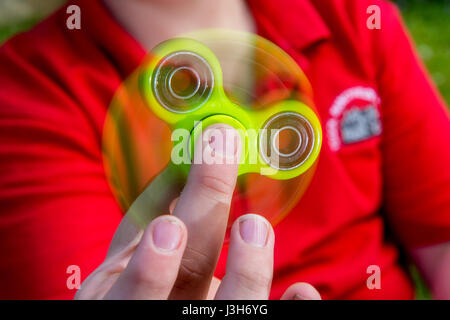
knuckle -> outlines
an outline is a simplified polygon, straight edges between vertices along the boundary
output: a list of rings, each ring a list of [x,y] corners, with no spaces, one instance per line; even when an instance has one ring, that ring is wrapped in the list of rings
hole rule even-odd
[[[143,267],[134,268],[127,277],[130,282],[132,286],[141,286],[150,287],[154,290],[162,290],[166,287],[168,282],[166,277],[165,272],[160,272],[155,276],[154,271],[150,270],[145,266],[141,266]]]
[[[234,190],[234,184],[230,182],[223,178],[209,175],[206,175],[199,177],[198,183],[201,190],[208,196],[220,202],[228,202]]]
[[[155,280],[149,274],[149,270],[143,265],[137,265],[139,266],[134,266],[130,273],[130,277],[134,284],[135,283],[151,283]]]
[[[187,247],[181,263],[179,271],[177,280],[174,287],[178,289],[188,289],[193,285],[191,284],[199,283],[204,280],[211,276],[214,270],[215,264],[213,260],[205,254],[194,249]]]
[[[143,263],[135,263],[132,267],[125,270],[127,280],[133,285],[150,287],[154,289],[161,289],[167,286],[173,274],[176,274],[177,269],[176,265],[166,265],[163,267],[159,267],[155,269],[151,269],[147,264]]]
[[[241,270],[234,270],[230,272],[229,277],[233,277],[240,287],[242,287],[254,293],[268,292],[270,290],[272,282],[272,277],[259,272],[252,271],[252,272]]]

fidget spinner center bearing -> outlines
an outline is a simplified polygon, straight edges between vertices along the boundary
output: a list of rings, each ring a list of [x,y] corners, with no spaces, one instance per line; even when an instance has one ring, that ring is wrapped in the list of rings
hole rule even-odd
[[[224,123],[238,130],[241,136],[243,151],[238,174],[253,173],[263,173],[274,179],[284,180],[294,178],[311,168],[319,154],[322,141],[322,132],[319,119],[313,110],[298,100],[283,100],[270,107],[260,110],[248,110],[229,100],[224,90],[221,65],[214,53],[205,45],[195,40],[183,38],[176,38],[162,43],[152,50],[151,56],[145,63],[140,76],[140,88],[147,105],[156,116],[169,125],[171,130],[184,129],[190,131],[189,147],[191,151],[195,146],[195,137],[212,124]]]

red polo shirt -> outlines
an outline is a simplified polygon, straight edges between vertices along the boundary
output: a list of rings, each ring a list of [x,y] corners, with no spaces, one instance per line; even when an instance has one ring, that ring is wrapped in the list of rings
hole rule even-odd
[[[413,247],[450,241],[450,121],[444,105],[417,58],[396,10],[390,3],[378,0],[342,1],[320,0],[248,0],[260,34],[278,44],[300,64],[311,81],[324,130],[324,143],[315,177],[301,202],[276,228],[275,271],[271,298],[278,298],[289,285],[299,280],[315,285],[325,298],[410,298],[414,295],[411,283],[399,262],[398,246]],[[101,144],[102,128],[108,106],[114,92],[125,78],[138,66],[145,54],[143,48],[113,20],[98,1],[81,0],[82,30],[67,30],[65,7],[30,31],[14,37],[0,48],[0,298],[72,298],[75,292],[67,287],[67,268],[72,265],[80,266],[83,280],[102,262],[113,234],[123,215],[109,188],[102,163]],[[367,29],[367,6],[377,4],[381,10],[381,30]],[[370,265],[381,267],[381,290],[369,290],[366,285]],[[216,273],[222,277],[224,270],[224,251]]]

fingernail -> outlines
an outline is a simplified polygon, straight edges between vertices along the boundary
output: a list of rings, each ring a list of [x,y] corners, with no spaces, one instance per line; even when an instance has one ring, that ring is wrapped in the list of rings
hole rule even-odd
[[[260,217],[256,215],[248,215],[242,219],[239,224],[239,229],[241,237],[245,242],[253,246],[261,247],[265,247],[267,242],[268,231],[269,229],[267,223]]]
[[[209,126],[205,132],[205,137],[208,141],[208,145],[214,152],[216,156],[227,158],[235,158],[240,150],[240,136],[236,129],[233,128],[233,127],[222,124],[217,124],[215,125]]]
[[[154,227],[153,232],[153,242],[156,247],[161,250],[166,251],[172,251],[179,247],[181,241],[182,235],[182,230],[180,226],[174,221],[170,219],[163,219],[157,223]]]

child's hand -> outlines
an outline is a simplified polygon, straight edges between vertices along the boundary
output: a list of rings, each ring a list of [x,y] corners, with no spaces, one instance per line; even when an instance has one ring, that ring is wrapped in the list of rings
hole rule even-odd
[[[105,261],[86,279],[77,293],[76,299],[206,299],[222,245],[227,224],[230,204],[237,176],[238,161],[224,161],[225,164],[203,164],[193,165],[185,188],[176,204],[172,215],[161,216],[152,221],[144,231],[139,230],[125,217],[116,232]],[[273,264],[274,232],[269,222],[259,215],[244,215],[235,222],[231,230],[230,245],[226,273],[215,294],[215,299],[268,299],[272,280]],[[284,295],[284,299],[316,299],[321,297],[310,285],[296,284],[288,289]],[[224,158],[240,159],[240,147],[223,152]],[[217,154],[216,145],[211,141],[210,146]]]

